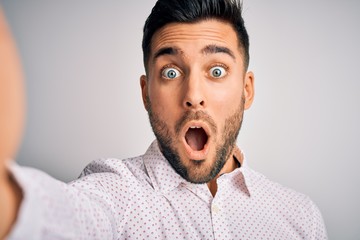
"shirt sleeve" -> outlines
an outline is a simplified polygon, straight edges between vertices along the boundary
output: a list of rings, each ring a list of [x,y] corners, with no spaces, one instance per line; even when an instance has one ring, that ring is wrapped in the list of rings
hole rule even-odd
[[[312,205],[313,218],[312,225],[312,238],[310,239],[319,240],[324,240],[328,239],[325,225],[324,220],[318,207],[311,201]]]
[[[86,181],[86,186],[82,186],[89,191],[79,189],[73,185],[69,185],[59,181],[40,171],[32,168],[21,167],[13,163],[9,168],[23,192],[23,198],[15,224],[8,238],[12,240],[23,239],[114,239],[114,217],[113,204],[110,199],[99,182],[95,181]]]

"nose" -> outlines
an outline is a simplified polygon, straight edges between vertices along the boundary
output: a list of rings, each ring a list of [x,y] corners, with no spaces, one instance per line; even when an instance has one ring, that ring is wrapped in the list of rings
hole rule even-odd
[[[184,93],[183,106],[187,109],[192,109],[197,110],[206,107],[206,103],[205,96],[206,91],[200,78],[189,78],[184,85]]]

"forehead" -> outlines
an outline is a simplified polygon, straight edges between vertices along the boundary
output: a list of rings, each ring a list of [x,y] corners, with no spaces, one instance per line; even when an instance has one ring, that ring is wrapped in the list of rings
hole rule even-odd
[[[151,50],[151,58],[160,49],[168,47],[174,47],[182,51],[195,51],[202,48],[207,45],[214,45],[227,48],[234,52],[237,55],[241,55],[237,35],[232,26],[228,23],[221,21],[212,19],[210,20],[204,20],[194,23],[170,23],[159,29],[154,35],[152,39]]]

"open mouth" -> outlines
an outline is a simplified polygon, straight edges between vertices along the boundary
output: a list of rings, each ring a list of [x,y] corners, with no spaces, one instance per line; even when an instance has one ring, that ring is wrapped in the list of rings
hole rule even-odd
[[[187,131],[185,135],[185,138],[186,142],[190,147],[193,151],[200,151],[204,149],[206,144],[208,140],[208,136],[204,129],[200,126],[190,126]]]

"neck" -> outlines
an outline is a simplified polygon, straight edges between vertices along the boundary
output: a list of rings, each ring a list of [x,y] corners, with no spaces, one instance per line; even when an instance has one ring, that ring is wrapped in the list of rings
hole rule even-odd
[[[233,152],[232,153],[217,176],[207,183],[209,189],[213,197],[215,197],[217,190],[217,179],[223,174],[232,172],[234,170],[239,167],[240,164],[241,166],[241,162],[237,160],[237,155],[236,158]]]

